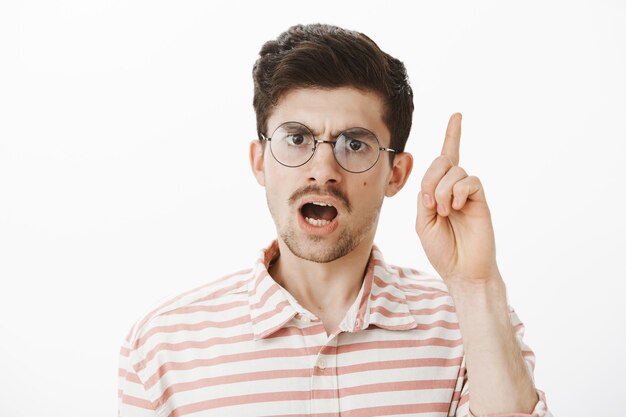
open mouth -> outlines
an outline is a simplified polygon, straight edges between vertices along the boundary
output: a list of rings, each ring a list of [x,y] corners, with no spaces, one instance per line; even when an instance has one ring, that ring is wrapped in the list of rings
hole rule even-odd
[[[300,211],[306,222],[313,226],[321,227],[330,224],[334,220],[338,213],[336,208],[330,204],[322,202],[309,202],[311,203],[306,203],[301,207]]]

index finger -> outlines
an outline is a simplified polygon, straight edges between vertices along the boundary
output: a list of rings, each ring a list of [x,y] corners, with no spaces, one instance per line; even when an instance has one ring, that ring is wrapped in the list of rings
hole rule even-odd
[[[447,156],[455,166],[459,164],[460,154],[460,147],[461,125],[462,116],[461,113],[454,113],[450,118],[446,131],[444,142],[442,149],[441,155]]]

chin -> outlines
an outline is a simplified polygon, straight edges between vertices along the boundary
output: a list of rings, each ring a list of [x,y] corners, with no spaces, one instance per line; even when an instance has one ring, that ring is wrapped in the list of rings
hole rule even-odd
[[[362,236],[357,237],[349,233],[344,233],[336,240],[314,236],[306,238],[299,238],[290,233],[286,233],[280,237],[289,249],[296,257],[309,261],[317,263],[329,263],[345,256],[352,252],[362,241]]]

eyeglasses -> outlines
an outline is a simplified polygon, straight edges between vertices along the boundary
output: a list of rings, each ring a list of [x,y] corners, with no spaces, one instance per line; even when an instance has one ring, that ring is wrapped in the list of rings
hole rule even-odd
[[[394,149],[381,147],[376,135],[367,129],[358,127],[348,129],[340,133],[334,141],[320,140],[316,138],[308,127],[298,122],[285,122],[275,129],[270,138],[259,132],[260,140],[270,142],[271,153],[277,162],[288,167],[298,167],[307,163],[313,156],[319,143],[328,143],[332,146],[335,160],[344,170],[354,173],[361,173],[370,169],[377,163],[381,151],[397,153]]]

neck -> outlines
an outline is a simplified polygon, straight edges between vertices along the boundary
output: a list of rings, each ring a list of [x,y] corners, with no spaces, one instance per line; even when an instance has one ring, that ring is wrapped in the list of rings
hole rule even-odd
[[[365,239],[353,250],[349,254],[328,263],[318,263],[299,258],[292,253],[283,241],[278,239],[280,255],[274,265],[270,267],[270,275],[284,288],[305,308],[310,311],[322,320],[328,332],[334,332],[348,309],[354,302],[361,288],[373,244],[373,239]]]

